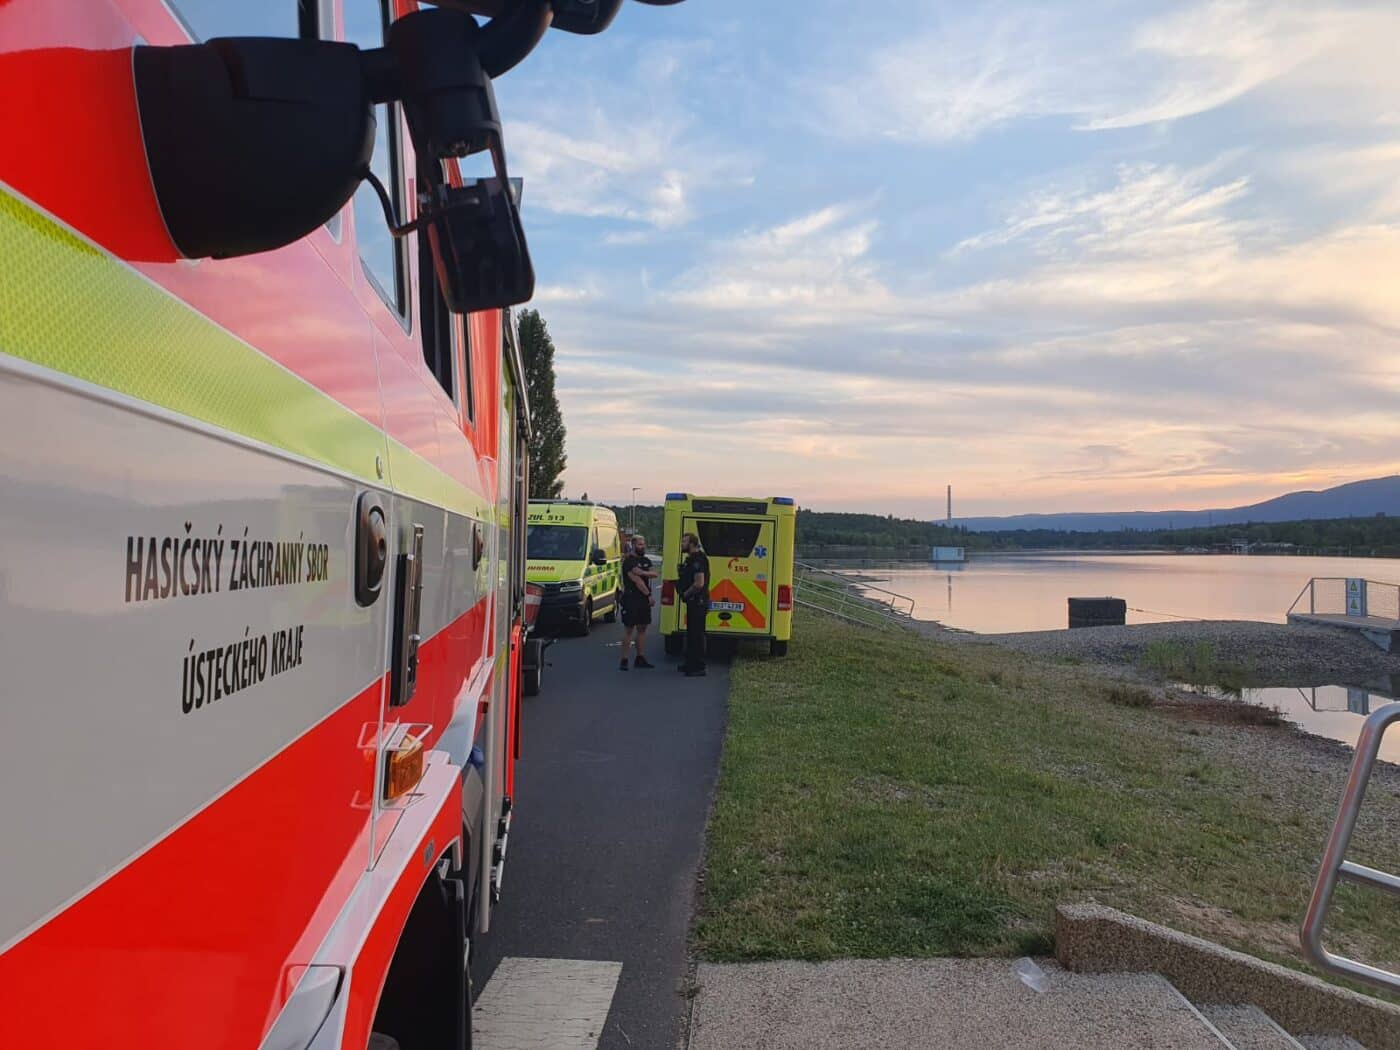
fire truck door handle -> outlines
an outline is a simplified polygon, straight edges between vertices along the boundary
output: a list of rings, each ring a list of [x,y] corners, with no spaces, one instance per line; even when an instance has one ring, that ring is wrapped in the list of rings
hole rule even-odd
[[[485,545],[482,524],[474,521],[472,527],[472,567],[474,572],[479,567],[484,555]]]
[[[418,649],[421,641],[420,618],[423,583],[422,567],[424,527],[420,524],[412,523],[407,536],[407,550],[400,554],[394,614],[394,641],[392,655],[389,707],[406,705],[415,695],[419,662]]]

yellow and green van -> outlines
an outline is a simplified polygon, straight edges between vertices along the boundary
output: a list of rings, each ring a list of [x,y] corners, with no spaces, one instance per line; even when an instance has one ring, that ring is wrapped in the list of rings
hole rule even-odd
[[[662,546],[667,555],[663,568],[659,624],[667,652],[674,655],[682,651],[687,611],[676,592],[682,558],[680,536],[687,532],[695,534],[708,557],[710,604],[706,620],[706,635],[768,640],[772,655],[785,655],[791,635],[793,599],[796,505],[792,498],[701,497],[685,493],[669,493],[665,501]]]
[[[529,501],[527,519],[527,551],[526,580],[543,588],[537,628],[542,631],[566,629],[586,635],[597,617],[607,622],[615,621],[621,584],[621,546],[616,516],[612,510],[584,500]]]

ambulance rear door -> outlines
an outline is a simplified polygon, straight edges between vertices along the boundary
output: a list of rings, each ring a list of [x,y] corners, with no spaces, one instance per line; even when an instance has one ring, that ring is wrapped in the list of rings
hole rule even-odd
[[[744,636],[769,636],[772,632],[774,594],[772,584],[776,519],[766,514],[766,504],[754,503],[763,513],[747,514],[688,514],[683,519],[682,530],[697,534],[709,560],[711,605],[706,624],[707,632]]]

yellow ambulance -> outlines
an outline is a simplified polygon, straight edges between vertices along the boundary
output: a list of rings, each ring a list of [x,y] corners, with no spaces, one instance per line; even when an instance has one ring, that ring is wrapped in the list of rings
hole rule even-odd
[[[580,634],[588,634],[596,618],[612,623],[616,618],[618,597],[621,587],[621,551],[618,525],[614,511],[585,500],[530,501],[528,505],[526,580],[543,588],[536,628],[545,632],[565,628]]]
[[[706,621],[707,636],[768,640],[772,655],[785,655],[791,634],[793,598],[796,504],[792,498],[701,497],[685,493],[670,493],[665,499],[663,531],[664,560],[659,625],[668,655],[682,652],[687,615],[684,601],[678,600],[677,583],[682,559],[680,537],[687,532],[697,535],[710,566],[710,606]]]

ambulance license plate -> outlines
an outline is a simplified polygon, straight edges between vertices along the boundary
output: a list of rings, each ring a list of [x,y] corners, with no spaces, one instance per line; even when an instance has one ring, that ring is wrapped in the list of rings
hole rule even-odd
[[[710,610],[715,611],[741,612],[746,608],[744,604],[740,603],[717,601],[710,602]]]

